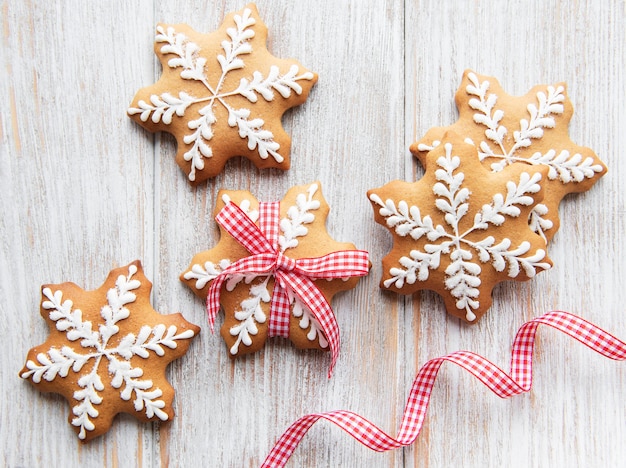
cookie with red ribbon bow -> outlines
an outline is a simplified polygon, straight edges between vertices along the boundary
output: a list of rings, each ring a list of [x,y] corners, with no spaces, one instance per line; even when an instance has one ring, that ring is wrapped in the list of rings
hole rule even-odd
[[[356,287],[359,277],[367,274],[370,266],[367,252],[357,249],[353,244],[337,242],[330,237],[325,228],[329,208],[323,197],[318,183],[291,188],[281,202],[261,203],[248,191],[220,191],[215,212],[221,235],[220,241],[214,248],[196,255],[181,278],[199,297],[207,299],[207,310],[211,327],[221,305],[226,313],[221,334],[232,356],[256,352],[262,347],[268,337],[279,336],[290,339],[297,348],[330,350],[332,356],[331,373],[339,352],[339,329],[330,303],[335,293]]]

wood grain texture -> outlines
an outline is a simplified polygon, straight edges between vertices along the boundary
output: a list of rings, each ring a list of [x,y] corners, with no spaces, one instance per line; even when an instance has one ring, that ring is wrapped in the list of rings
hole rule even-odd
[[[51,466],[258,466],[285,428],[302,414],[344,408],[360,413],[393,435],[397,431],[409,387],[417,370],[427,360],[462,348],[478,352],[508,370],[510,342],[521,323],[552,308],[576,313],[621,337],[626,337],[626,313],[621,293],[626,275],[626,158],[621,154],[626,146],[626,13],[623,1],[322,0],[315,2],[257,1],[260,14],[269,29],[269,50],[278,57],[294,57],[321,76],[307,103],[286,113],[283,123],[292,140],[292,168],[287,172],[257,170],[247,160],[231,160],[222,175],[193,189],[174,161],[175,143],[169,135],[147,133],[125,116],[134,91],[157,80],[161,71],[152,51],[155,23],[187,23],[199,31],[213,31],[226,13],[240,9],[245,3],[228,1],[115,0],[108,2],[3,0],[2,9],[0,140],[0,363],[0,465],[12,467]],[[457,118],[453,97],[466,67],[496,77],[511,94],[522,94],[535,84],[565,81],[576,111],[569,128],[572,141],[593,148],[610,170],[589,193],[567,197],[561,205],[562,226],[549,247],[555,267],[527,284],[505,283],[494,292],[494,305],[478,325],[469,327],[446,315],[440,298],[428,292],[407,298],[379,291],[380,261],[392,245],[388,231],[375,224],[365,192],[395,179],[417,180],[423,172],[407,149],[432,126],[452,124]],[[468,375],[449,365],[440,373],[423,432],[412,447],[381,454],[372,452],[326,422],[313,427],[293,456],[290,466],[480,467],[489,466],[618,466],[626,457],[625,366],[604,359],[555,332],[543,329],[535,356],[536,368],[532,392],[509,400],[498,399]],[[273,340],[260,353],[233,361],[218,335],[210,335],[202,303],[177,279],[195,253],[216,244],[218,233],[211,216],[218,188],[247,189],[266,202],[281,198],[290,186],[319,180],[331,210],[327,226],[332,237],[370,251],[374,268],[356,289],[339,294],[333,304],[342,333],[342,351],[333,379],[325,378],[329,359],[326,353],[298,351],[282,340]],[[66,422],[69,406],[57,395],[42,395],[17,376],[29,348],[44,341],[47,327],[39,315],[39,286],[71,280],[86,288],[97,288],[112,268],[140,258],[154,286],[153,306],[162,313],[180,312],[203,329],[185,357],[169,365],[168,376],[177,391],[174,420],[167,424],[141,424],[129,416],[118,417],[108,435],[81,446]]]

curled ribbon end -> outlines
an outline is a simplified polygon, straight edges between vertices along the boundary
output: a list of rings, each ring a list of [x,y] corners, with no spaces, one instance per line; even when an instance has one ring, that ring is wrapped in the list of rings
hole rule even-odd
[[[213,302],[211,301],[210,294],[207,297],[206,304],[207,318],[210,328],[212,334],[216,333],[215,332],[214,327],[215,320],[217,313],[213,306]]]
[[[339,340],[337,336],[336,340],[336,344],[331,349],[331,361],[328,372],[328,378],[329,380],[332,376],[339,356]]]
[[[327,376],[328,379],[331,379],[332,377],[335,365],[335,361],[333,359],[333,361],[329,367],[328,373]]]
[[[459,351],[428,361],[418,372],[414,380],[405,409],[401,425],[394,438],[360,415],[347,411],[339,410],[323,413],[308,414],[295,421],[281,436],[266,458],[263,467],[281,468],[285,465],[310,427],[320,419],[326,420],[338,426],[368,448],[380,452],[399,448],[414,443],[421,431],[438,371],[445,361],[456,364],[477,378],[499,397],[507,398],[530,391],[532,380],[533,354],[536,331],[539,324],[547,325],[575,339],[596,352],[608,358],[618,361],[626,360],[626,343],[593,324],[575,315],[560,311],[553,311],[527,322],[520,328],[515,338],[511,354],[511,369],[509,374],[479,355],[465,351]],[[334,364],[334,358],[329,373],[330,378]]]

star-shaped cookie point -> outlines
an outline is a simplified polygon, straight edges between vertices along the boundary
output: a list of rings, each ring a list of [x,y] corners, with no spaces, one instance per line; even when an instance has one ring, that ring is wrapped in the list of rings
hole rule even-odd
[[[152,285],[145,276],[140,262],[136,261],[126,266],[112,270],[103,285],[95,291],[86,291],[73,283],[42,286],[41,314],[48,324],[50,333],[46,341],[28,352],[26,363],[19,375],[28,380],[40,391],[59,393],[68,401],[72,409],[68,419],[81,441],[88,441],[104,433],[109,429],[116,414],[124,412],[131,414],[142,421],[168,421],[174,416],[172,404],[175,392],[164,374],[169,363],[185,354],[191,341],[198,333],[200,328],[188,322],[179,314],[162,315],[152,308],[149,297]]]
[[[291,187],[280,203],[261,203],[248,191],[220,191],[215,210],[216,220],[229,203],[236,205],[251,222],[262,228],[269,238],[273,237],[277,255],[283,265],[293,265],[284,269],[277,266],[261,273],[256,265],[251,265],[249,270],[227,273],[237,262],[255,257],[220,224],[220,241],[212,249],[196,254],[187,269],[180,278],[196,295],[204,300],[211,294],[211,288],[221,275],[227,274],[219,299],[225,315],[221,333],[232,357],[255,352],[263,347],[268,337],[281,336],[289,339],[297,348],[336,351],[333,333],[337,329],[330,303],[336,293],[354,288],[360,276],[366,275],[370,267],[366,252],[360,251],[351,243],[338,242],[331,238],[324,226],[330,209],[321,192],[320,183]],[[306,292],[322,295],[317,307],[310,307],[310,302],[288,283],[278,288],[276,282],[282,282],[280,272],[287,274],[291,271],[305,281]],[[286,310],[282,330],[273,330],[276,296],[282,294]],[[300,265],[306,272],[298,271],[298,264],[330,258],[334,261],[314,266]],[[275,216],[270,223],[261,206],[274,205]],[[328,304],[328,309],[323,309],[321,302]],[[263,251],[261,256],[270,254]]]
[[[142,89],[137,93],[128,110],[129,117],[151,132],[164,131],[174,134],[178,146],[176,162],[186,174],[190,183],[197,184],[220,173],[227,161],[232,157],[241,156],[248,158],[259,168],[276,168],[286,170],[290,165],[290,138],[282,126],[281,118],[286,110],[305,102],[310,90],[317,80],[317,75],[306,69],[296,60],[275,58],[267,49],[267,28],[260,18],[254,4],[250,4],[241,11],[227,15],[221,27],[213,33],[202,34],[183,24],[171,26],[159,24],[156,30],[155,52],[162,65],[162,76],[155,84]]]
[[[509,165],[498,172],[491,172],[480,163],[475,146],[464,142],[462,137],[448,131],[434,149],[422,156],[425,167],[425,175],[417,182],[396,181],[368,192],[378,223],[388,228],[393,233],[393,249],[383,260],[382,288],[408,294],[425,289],[433,290],[442,296],[448,312],[468,322],[475,322],[491,307],[491,293],[497,283],[507,280],[527,280],[553,265],[547,256],[545,240],[530,229],[527,221],[529,213],[543,198],[545,191],[540,184],[549,169],[522,165]]]
[[[494,77],[480,75],[467,69],[454,99],[460,114],[457,122],[447,127],[436,127],[428,131],[425,136],[411,146],[410,151],[421,160],[432,149],[439,144],[445,132],[451,129],[467,142],[476,146],[479,158],[489,170],[496,172],[508,166],[519,164],[534,167],[545,167],[548,172],[540,184],[546,188],[544,200],[535,206],[529,217],[529,223],[533,230],[548,241],[554,236],[560,224],[558,207],[565,194],[589,190],[607,170],[605,165],[591,149],[577,145],[569,137],[568,126],[573,114],[573,106],[567,95],[566,83],[534,86],[525,96],[512,96],[506,93]]]

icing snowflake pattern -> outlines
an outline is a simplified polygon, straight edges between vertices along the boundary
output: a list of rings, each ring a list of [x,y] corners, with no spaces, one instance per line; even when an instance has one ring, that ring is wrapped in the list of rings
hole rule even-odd
[[[196,182],[217,174],[227,158],[238,154],[226,155],[232,145],[221,145],[219,150],[224,158],[215,163],[216,168],[205,168],[205,163],[216,155],[214,142],[224,134],[235,132],[245,141],[249,156],[253,153],[265,163],[254,161],[260,167],[288,167],[285,160],[288,140],[280,124],[280,119],[267,123],[268,106],[285,110],[304,101],[317,78],[315,74],[304,69],[295,61],[274,61],[265,72],[253,68],[262,66],[254,61],[253,39],[262,31],[261,37],[265,37],[265,27],[257,16],[255,7],[250,5],[240,12],[225,19],[225,37],[220,41],[221,52],[215,57],[209,55],[210,47],[200,35],[195,42],[189,35],[198,35],[191,30],[179,31],[180,27],[157,25],[156,42],[164,68],[177,72],[183,90],[159,89],[157,93],[140,91],[128,111],[129,115],[138,117],[138,122],[153,130],[167,130],[176,119],[182,119],[185,129],[179,141],[183,148],[181,166],[187,170],[189,181]],[[263,100],[266,104],[257,113],[255,103]],[[183,82],[192,82],[198,85],[191,91]],[[272,130],[272,126],[280,127],[281,139]],[[282,98],[282,103],[277,102],[277,94]]]
[[[168,350],[176,350],[181,342],[190,340],[197,332],[197,327],[189,328],[185,326],[182,332],[175,324],[142,325],[137,332],[125,332],[121,335],[122,322],[132,314],[127,306],[135,302],[137,298],[135,291],[142,287],[141,282],[135,277],[139,269],[136,264],[130,264],[126,274],[119,275],[115,281],[115,285],[106,292],[106,303],[100,310],[101,323],[98,325],[85,318],[82,310],[75,307],[72,299],[65,298],[62,290],[52,290],[49,286],[42,289],[43,300],[41,305],[58,332],[65,335],[66,344],[50,347],[46,352],[37,352],[33,359],[28,359],[20,376],[37,384],[68,378],[71,374],[75,374],[77,387],[72,396],[72,413],[71,424],[77,428],[79,438],[83,440],[91,438],[90,432],[95,431],[100,407],[105,398],[103,392],[108,385],[119,392],[119,398],[124,401],[131,401],[135,411],[144,413],[145,418],[166,421],[171,417],[166,408],[167,403],[163,398],[163,390],[144,374],[140,361],[155,357],[163,357]],[[106,365],[107,373],[101,370]],[[103,375],[108,375],[108,379],[103,379]]]
[[[606,167],[590,149],[574,145],[568,137],[566,128],[573,112],[564,84],[535,87],[526,97],[512,98],[504,93],[495,78],[483,77],[467,70],[457,96],[460,115],[459,122],[449,128],[462,134],[466,143],[477,146],[479,159],[495,173],[512,164],[522,164],[548,168],[547,176],[540,184],[551,187],[544,202],[536,205],[529,215],[529,224],[533,230],[547,240],[553,236],[558,226],[558,203],[565,194],[586,190],[606,172]],[[434,128],[426,136],[412,146],[411,151],[419,157],[439,145],[441,136],[448,128]],[[513,106],[505,105],[499,106],[499,97],[515,100]]]
[[[504,191],[489,194],[489,203],[476,204],[472,200],[473,193],[478,191],[476,184],[484,184],[485,180],[471,181],[464,170],[468,165],[463,152],[469,147],[463,143],[444,140],[443,146],[429,154],[430,172],[434,172],[434,182],[430,190],[433,196],[428,200],[435,206],[429,206],[424,202],[414,204],[404,199],[396,201],[392,198],[383,199],[375,190],[370,192],[369,198],[380,216],[379,221],[405,241],[405,250],[385,273],[382,286],[402,292],[405,287],[417,286],[422,283],[441,280],[443,284],[429,288],[450,296],[455,308],[463,313],[465,320],[472,322],[486,309],[480,298],[485,265],[490,266],[498,277],[505,279],[523,279],[535,277],[536,272],[552,267],[544,248],[536,248],[541,242],[525,240],[515,241],[501,229],[513,220],[517,223],[523,209],[527,211],[537,202],[542,172],[516,172],[517,179],[506,181]],[[430,273],[442,269],[443,275],[433,279]],[[412,189],[416,194],[423,189],[418,181]],[[441,215],[435,217],[434,212],[422,213],[433,208]]]

